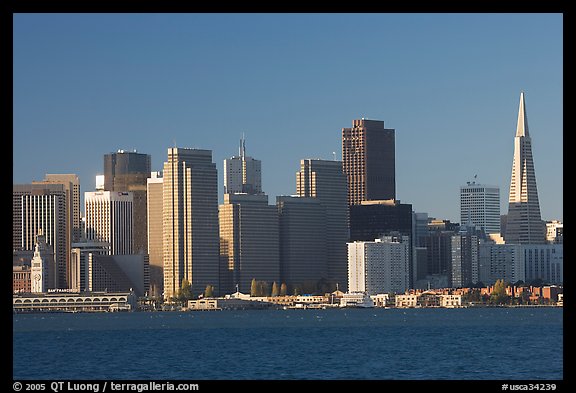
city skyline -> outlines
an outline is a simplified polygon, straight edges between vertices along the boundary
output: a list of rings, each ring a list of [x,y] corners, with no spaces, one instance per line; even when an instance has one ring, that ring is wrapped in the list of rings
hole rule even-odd
[[[124,149],[151,155],[152,171],[161,170],[168,147],[177,146],[212,150],[218,174],[219,204],[223,197],[223,161],[236,153],[238,139],[245,132],[249,154],[262,162],[262,189],[271,197],[296,194],[293,178],[302,158],[341,159],[341,129],[350,126],[352,120],[363,118],[383,121],[387,128],[396,129],[396,197],[417,211],[459,223],[459,188],[477,175],[477,182],[500,187],[501,214],[508,213],[507,198],[520,91],[525,91],[530,113],[530,127],[542,220],[563,220],[562,117],[562,14],[186,14],[182,15],[84,14],[14,14],[14,75],[13,184],[23,184],[41,180],[47,173],[74,173],[80,177],[81,194],[95,189],[95,176],[103,173],[102,155]],[[350,21],[364,26],[361,32],[339,28]],[[217,33],[206,32],[213,23],[222,27]]]

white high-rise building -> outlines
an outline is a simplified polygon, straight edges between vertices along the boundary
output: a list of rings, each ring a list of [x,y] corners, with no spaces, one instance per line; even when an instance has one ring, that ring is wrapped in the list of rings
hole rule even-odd
[[[366,292],[369,296],[383,293],[404,293],[409,287],[410,241],[409,236],[384,236],[374,241],[357,241],[348,243],[348,292]]]
[[[133,197],[131,192],[103,191],[96,191],[94,192],[85,192],[86,237],[87,241],[106,242],[110,244],[110,255],[121,255],[132,254],[133,246]]]
[[[470,221],[479,229],[483,229],[486,234],[497,234],[501,232],[500,223],[500,192],[499,187],[479,184],[473,181],[467,183],[467,185],[460,187],[460,224]]]
[[[563,223],[557,220],[553,220],[546,223],[546,241],[549,243],[563,243]]]
[[[233,193],[262,194],[261,169],[261,161],[245,155],[245,141],[243,137],[240,142],[239,155],[224,160],[224,193],[235,194]]]

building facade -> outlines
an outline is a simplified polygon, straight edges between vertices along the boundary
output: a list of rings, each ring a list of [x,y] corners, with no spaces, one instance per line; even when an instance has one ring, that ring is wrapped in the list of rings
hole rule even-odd
[[[522,249],[520,245],[508,244],[483,243],[479,245],[479,281],[485,285],[492,285],[498,280],[502,280],[514,284],[519,281],[524,281],[526,280],[524,259]]]
[[[56,267],[54,288],[67,288],[67,269],[69,262],[70,233],[68,229],[69,221],[67,192],[64,185],[59,183],[44,183],[40,184],[13,184],[13,251],[34,251],[38,233],[42,232],[48,245],[52,247]]]
[[[563,243],[563,223],[557,220],[553,220],[546,223],[546,239],[547,243],[559,244]]]
[[[57,268],[51,246],[47,244],[44,236],[41,230],[37,236],[37,240],[35,246],[34,255],[31,261],[30,275],[31,281],[31,288],[30,292],[35,293],[43,293],[49,291],[47,290],[57,288]]]
[[[224,194],[224,204],[219,206],[220,241],[220,281],[221,293],[228,294],[238,291],[245,293],[250,293],[252,280],[265,281],[271,288],[274,282],[280,285],[279,229],[278,222],[278,212],[276,206],[268,204],[268,196],[263,194],[258,195],[242,194]]]
[[[393,235],[391,236],[384,236],[373,241],[358,241],[348,243],[348,275],[349,279],[348,286],[349,292],[366,292],[369,296],[384,293],[403,293],[409,288],[410,262],[410,240],[408,236]]]
[[[326,214],[327,274],[329,281],[339,286],[340,290],[347,291],[347,249],[346,245],[349,237],[348,228],[347,182],[342,167],[342,162],[316,159],[303,159],[300,163],[300,171],[296,173],[296,191],[298,196],[317,198],[324,207]]]
[[[500,192],[499,187],[479,184],[472,182],[468,182],[467,185],[460,187],[460,222],[464,223],[469,220],[478,228],[482,228],[487,235],[493,233],[498,234],[501,232],[500,225]]]
[[[396,198],[395,177],[395,129],[384,129],[384,121],[362,119],[353,120],[352,128],[342,128],[342,146],[343,168],[347,178],[348,190],[348,205],[355,205],[366,200],[384,200]]]
[[[262,194],[261,167],[261,161],[248,156],[246,157],[245,140],[243,137],[240,142],[239,155],[224,160],[224,193],[235,193],[258,194]]]
[[[71,261],[69,275],[71,279],[69,287],[71,291],[80,292],[89,291],[89,286],[88,280],[89,276],[89,260],[95,255],[110,255],[110,244],[106,242],[85,242],[72,243],[71,254]]]
[[[164,298],[168,299],[177,295],[185,279],[191,285],[192,293],[196,296],[202,293],[208,285],[213,285],[215,294],[219,294],[219,243],[217,171],[210,150],[174,147],[168,149],[168,158],[163,167],[163,238],[164,280]]]
[[[161,296],[163,291],[163,230],[163,181],[162,172],[152,172],[151,177],[147,179],[147,227],[148,233],[147,237],[148,243],[148,251],[150,267],[150,296]]]
[[[95,192],[85,192],[86,241],[106,242],[110,244],[110,255],[122,255],[133,254],[133,196],[131,192],[93,191]]]
[[[147,198],[146,194],[147,190],[147,179],[150,175],[151,171],[151,155],[139,153],[135,150],[130,152],[123,150],[118,150],[117,152],[104,155],[104,191],[131,192],[133,201],[133,232],[132,249],[134,253],[147,253]]]
[[[514,140],[514,152],[509,197],[509,203],[506,226],[505,241],[510,244],[545,244],[546,225],[541,219],[539,202],[531,143],[525,106],[524,92],[521,92],[516,133]]]
[[[325,208],[317,198],[312,198],[292,196],[280,196],[276,197],[279,219],[280,257],[280,280],[287,284],[290,294],[296,287],[301,288],[305,286],[310,286],[328,278],[327,261],[326,213]]]

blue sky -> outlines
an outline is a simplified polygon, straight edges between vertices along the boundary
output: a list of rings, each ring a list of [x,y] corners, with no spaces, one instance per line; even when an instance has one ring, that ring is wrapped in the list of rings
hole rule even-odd
[[[431,216],[459,222],[459,188],[476,175],[478,183],[500,186],[502,215],[506,213],[520,90],[524,90],[543,220],[563,219],[563,14],[458,13],[406,14],[87,14],[14,14],[13,59],[13,183],[26,183],[43,178],[45,173],[78,173],[82,192],[94,190],[96,175],[103,172],[103,155],[122,148],[152,155],[152,170],[161,170],[169,146],[212,149],[219,176],[220,197],[222,201],[223,159],[237,154],[239,139],[245,132],[247,154],[262,161],[263,187],[273,204],[277,195],[295,194],[295,174],[302,158],[341,159],[341,129],[360,117],[383,120],[387,128],[396,128],[396,198]]]

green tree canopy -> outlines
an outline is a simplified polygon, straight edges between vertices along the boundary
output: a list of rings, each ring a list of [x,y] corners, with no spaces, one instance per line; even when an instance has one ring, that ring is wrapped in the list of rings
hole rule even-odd
[[[213,297],[213,293],[214,289],[212,285],[208,284],[206,288],[204,293],[204,297]]]
[[[258,287],[257,280],[254,278],[253,277],[251,284],[250,296],[253,297],[259,296],[258,295]]]
[[[287,287],[286,283],[282,283],[280,287],[280,296],[286,296],[287,294]]]

